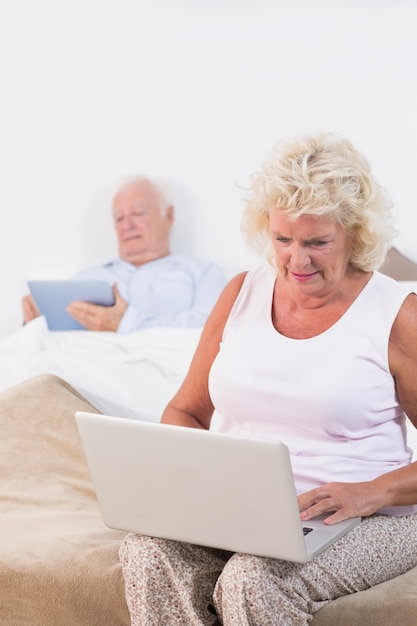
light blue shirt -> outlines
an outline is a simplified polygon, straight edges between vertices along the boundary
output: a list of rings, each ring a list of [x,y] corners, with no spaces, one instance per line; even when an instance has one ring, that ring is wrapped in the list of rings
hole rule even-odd
[[[153,327],[202,327],[226,282],[224,273],[217,264],[178,254],[171,254],[137,267],[128,262],[118,259],[104,265],[85,269],[76,274],[73,278],[90,280],[101,279],[112,285],[116,284],[122,298],[128,302],[128,306],[119,325],[117,333],[126,333]]]

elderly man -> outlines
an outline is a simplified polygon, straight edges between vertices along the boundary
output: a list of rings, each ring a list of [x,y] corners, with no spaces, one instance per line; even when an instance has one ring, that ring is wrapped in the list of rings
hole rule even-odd
[[[113,219],[119,247],[119,258],[104,265],[83,270],[73,277],[77,279],[103,279],[114,287],[115,303],[111,308],[82,302],[73,302],[68,309],[69,314],[89,330],[115,331],[121,333],[128,333],[136,330],[159,326],[172,327],[198,327],[203,325],[226,281],[223,271],[215,264],[180,254],[171,253],[169,241],[174,218],[174,209],[159,186],[148,178],[140,177],[127,183],[118,190],[113,201]],[[31,296],[24,296],[23,301],[24,320],[27,322],[40,315]]]

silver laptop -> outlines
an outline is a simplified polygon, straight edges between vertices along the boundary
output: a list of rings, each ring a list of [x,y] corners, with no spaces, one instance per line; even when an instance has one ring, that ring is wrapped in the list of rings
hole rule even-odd
[[[319,517],[301,524],[288,450],[283,443],[184,427],[146,422],[77,411],[75,417],[105,525],[111,528],[254,555],[304,562],[312,558],[359,523],[359,517],[327,527]]]

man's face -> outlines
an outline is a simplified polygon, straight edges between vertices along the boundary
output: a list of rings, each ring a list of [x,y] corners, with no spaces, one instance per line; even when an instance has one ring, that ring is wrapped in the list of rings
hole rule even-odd
[[[160,204],[160,196],[149,181],[143,180],[129,185],[120,190],[116,195],[113,202],[113,215],[115,228],[118,240],[120,258],[137,266],[150,261],[160,258],[169,254],[169,236],[173,221],[173,209],[170,205],[161,215]]]

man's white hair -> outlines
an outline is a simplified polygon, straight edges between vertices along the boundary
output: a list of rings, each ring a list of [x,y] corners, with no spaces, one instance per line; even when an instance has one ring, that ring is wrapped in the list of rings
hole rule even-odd
[[[146,175],[135,175],[133,176],[127,177],[121,180],[118,185],[114,196],[123,190],[138,183],[144,182],[148,182],[157,193],[160,199],[159,206],[162,215],[166,214],[168,207],[173,204],[170,199],[172,196],[172,189],[168,181],[164,179],[145,176]]]

